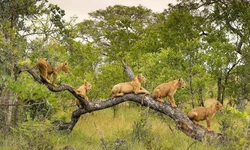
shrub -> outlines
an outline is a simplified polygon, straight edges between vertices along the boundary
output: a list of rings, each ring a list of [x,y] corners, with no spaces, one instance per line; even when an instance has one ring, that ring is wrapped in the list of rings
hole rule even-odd
[[[22,122],[24,123],[19,124],[19,126],[15,128],[12,128],[12,133],[11,131],[12,136],[10,137],[14,138],[10,141],[15,141],[15,143],[10,145],[14,149],[36,150],[48,150],[53,149],[54,142],[52,136],[53,138],[53,131],[51,130],[51,126],[49,122],[41,122],[28,120],[27,122]]]

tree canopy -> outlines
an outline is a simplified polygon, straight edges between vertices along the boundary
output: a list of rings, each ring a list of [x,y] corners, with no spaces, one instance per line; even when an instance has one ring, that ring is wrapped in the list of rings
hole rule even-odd
[[[0,129],[4,134],[0,137],[0,141],[8,141],[8,138],[28,121],[44,122],[48,120],[50,123],[59,121],[61,125],[66,125],[75,113],[79,113],[76,123],[82,114],[88,113],[88,109],[78,109],[74,103],[77,98],[87,107],[88,103],[73,91],[81,86],[86,80],[92,84],[92,91],[87,93],[90,100],[90,107],[95,111],[100,109],[95,109],[94,104],[99,105],[108,103],[117,104],[130,100],[139,103],[129,105],[136,110],[140,103],[136,95],[128,95],[122,98],[109,99],[110,91],[115,84],[130,81],[129,77],[124,66],[129,66],[134,74],[141,73],[146,76],[147,82],[141,85],[151,93],[157,85],[179,78],[184,78],[188,88],[176,92],[175,99],[182,117],[192,108],[205,105],[205,100],[213,98],[224,104],[225,112],[220,116],[219,127],[222,135],[212,132],[217,136],[225,138],[230,144],[240,149],[247,148],[249,136],[247,122],[247,115],[249,118],[249,110],[248,106],[250,90],[250,59],[249,55],[250,35],[250,2],[246,0],[181,0],[175,5],[171,4],[162,12],[155,12],[141,5],[137,6],[130,6],[116,5],[88,13],[90,18],[76,24],[75,17],[68,21],[64,19],[66,12],[57,5],[51,4],[46,0],[1,0],[0,7],[0,109],[5,114],[0,117],[1,124]],[[54,68],[61,62],[69,62],[70,70],[69,74],[59,73],[57,81],[58,87],[53,87],[41,81],[37,71],[19,74],[20,70],[34,65],[39,58],[47,58]],[[160,112],[158,108],[166,108],[169,112],[161,111],[177,121],[178,117],[167,114],[173,110],[166,104],[155,107],[152,97],[148,96],[146,102],[152,104],[151,108]],[[206,131],[202,127],[188,124],[188,130],[180,123],[176,123],[183,126],[177,129],[184,131],[194,131],[191,127],[196,127],[198,131]],[[61,92],[60,88],[64,88],[69,86],[70,92]],[[120,106],[110,108],[115,114]],[[240,122],[239,129],[232,122]],[[237,128],[238,133],[233,132],[233,127]],[[146,126],[145,120],[141,123]],[[134,130],[140,128],[136,126]],[[228,137],[231,133],[232,137]]]

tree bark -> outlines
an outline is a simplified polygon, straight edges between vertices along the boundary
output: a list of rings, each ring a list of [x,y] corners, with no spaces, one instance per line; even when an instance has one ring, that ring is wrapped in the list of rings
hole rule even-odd
[[[124,71],[128,76],[130,81],[132,81],[135,75],[134,74],[131,68],[127,65],[126,65],[124,61],[123,60],[121,61],[124,69]]]
[[[220,75],[217,80],[218,94],[217,92],[218,96],[217,94],[217,100],[222,104],[223,104],[223,100],[221,98],[222,82],[222,78]]]
[[[203,94],[203,89],[204,88],[200,87],[198,89],[198,95],[199,99],[198,97],[199,105],[204,107]]]
[[[190,104],[192,104],[192,108],[194,108],[195,104],[194,106],[194,92],[192,82],[192,75],[190,75],[189,85],[190,89],[191,99],[192,103]]]
[[[78,99],[86,106],[82,109],[76,109],[76,110],[72,112],[70,122],[63,124],[59,126],[59,130],[66,130],[70,132],[71,132],[78,121],[81,115],[92,112],[97,111],[111,107],[112,107],[126,101],[131,101],[143,106],[148,107],[152,109],[168,116],[174,120],[179,130],[186,134],[188,136],[199,141],[201,141],[205,139],[216,139],[223,140],[224,136],[223,135],[219,133],[215,133],[214,131],[209,131],[204,127],[200,125],[194,123],[188,118],[186,114],[183,113],[181,109],[171,107],[169,104],[165,103],[161,103],[154,100],[150,95],[146,95],[140,94],[136,95],[132,93],[131,94],[127,94],[121,97],[113,98],[109,98],[105,100],[92,103],[90,101],[89,103],[85,100],[75,93],[75,89],[72,86],[64,84],[60,85],[56,88],[52,85],[48,83],[44,83],[39,76],[38,76],[32,71],[28,71],[33,77],[35,80],[41,84],[46,84],[48,89],[53,92],[57,92],[68,91],[71,93]],[[144,98],[144,100],[143,104],[141,103],[142,99],[143,98]]]
[[[57,87],[54,86],[50,83],[48,83],[45,81],[33,71],[31,70],[27,71],[29,73],[33,76],[34,80],[35,80],[39,83],[41,84],[45,84],[49,90],[53,92],[57,92],[68,91],[73,95],[82,103],[83,107],[87,109],[88,107],[88,101],[81,97],[80,95],[76,94],[74,87],[71,86],[66,84],[62,84]]]
[[[88,110],[84,109],[78,109],[73,112],[71,116],[71,121],[68,123],[64,124],[59,127],[59,130],[65,130],[72,131],[75,125],[78,121],[81,115],[92,112],[108,108],[119,104],[126,101],[132,101],[143,106],[148,107],[154,110],[164,114],[168,116],[174,120],[179,130],[180,130],[188,136],[194,139],[201,141],[204,139],[209,139],[214,138],[222,140],[224,138],[222,134],[216,133],[213,131],[209,131],[204,127],[200,125],[194,123],[188,118],[186,114],[183,113],[181,109],[177,108],[172,108],[169,104],[165,103],[161,103],[156,101],[150,96],[149,95],[145,96],[141,94],[136,95],[132,93],[131,94],[127,94],[122,97],[113,98],[109,98],[106,100],[98,102],[92,103],[90,103]],[[141,99],[144,97],[144,101],[142,105],[141,103]]]

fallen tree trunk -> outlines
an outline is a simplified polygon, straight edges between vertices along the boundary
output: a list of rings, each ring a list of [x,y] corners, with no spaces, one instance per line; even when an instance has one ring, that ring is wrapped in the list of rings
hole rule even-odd
[[[154,100],[150,95],[146,95],[140,94],[136,95],[132,93],[131,94],[127,94],[122,97],[113,98],[109,98],[106,100],[101,101],[92,103],[91,102],[89,103],[81,97],[75,93],[75,89],[72,86],[64,84],[60,85],[57,87],[53,87],[53,85],[49,83],[44,83],[41,78],[32,71],[28,71],[33,77],[35,80],[41,84],[43,84],[47,85],[47,88],[53,92],[57,92],[68,91],[73,94],[76,98],[80,100],[84,106],[84,108],[82,109],[77,109],[73,111],[71,117],[71,121],[62,125],[59,126],[59,130],[65,130],[72,131],[74,127],[78,121],[81,115],[92,112],[108,108],[119,104],[126,101],[132,101],[144,106],[148,107],[154,110],[164,114],[168,116],[174,120],[179,130],[186,134],[188,136],[194,139],[201,141],[205,139],[216,139],[223,140],[224,138],[223,134],[216,133],[213,131],[209,131],[204,127],[200,125],[194,123],[188,118],[186,114],[183,113],[181,109],[171,107],[169,104],[165,103],[161,103]],[[142,98],[144,98],[143,104],[142,102]]]
[[[122,97],[112,98],[110,98],[106,100],[89,104],[89,108],[87,109],[78,109],[73,112],[71,116],[71,120],[70,122],[60,126],[59,130],[67,130],[71,131],[72,130],[79,119],[81,115],[95,111],[96,111],[108,108],[119,104],[126,101],[132,101],[144,106],[148,107],[154,110],[164,114],[168,116],[174,120],[179,130],[183,132],[188,136],[197,140],[202,141],[204,138],[209,139],[223,139],[223,135],[216,133],[213,131],[209,131],[204,127],[200,125],[196,124],[195,124],[178,108],[172,108],[169,104],[165,103],[161,103],[156,101],[150,96],[149,95],[145,96],[141,94],[136,95],[132,93],[131,94],[127,94]],[[142,100],[143,96],[144,98],[143,104],[141,104],[141,100]]]

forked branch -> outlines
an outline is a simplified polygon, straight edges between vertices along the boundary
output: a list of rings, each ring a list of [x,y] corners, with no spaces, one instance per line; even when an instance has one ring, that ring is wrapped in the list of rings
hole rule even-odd
[[[201,141],[205,139],[217,139],[221,140],[225,138],[222,134],[216,133],[213,131],[209,131],[204,127],[200,125],[193,123],[181,109],[171,107],[169,104],[165,103],[161,103],[156,101],[149,95],[143,96],[145,95],[141,94],[136,95],[132,93],[131,94],[127,94],[122,97],[113,98],[109,98],[105,100],[91,103],[89,103],[85,100],[75,93],[75,89],[72,86],[64,84],[57,86],[59,87],[54,87],[53,85],[48,83],[44,83],[41,78],[32,71],[28,71],[33,77],[35,80],[41,84],[45,84],[50,91],[55,92],[69,91],[71,93],[84,104],[85,107],[82,109],[77,109],[74,111],[72,113],[70,122],[64,124],[59,126],[59,130],[63,130],[72,131],[74,127],[78,121],[81,115],[92,112],[112,107],[126,101],[131,101],[139,104],[143,106],[148,107],[152,109],[168,116],[174,120],[179,130],[186,134],[188,136],[194,139]],[[142,105],[141,101],[144,96],[144,100]],[[128,70],[132,71],[131,70],[130,67]]]

